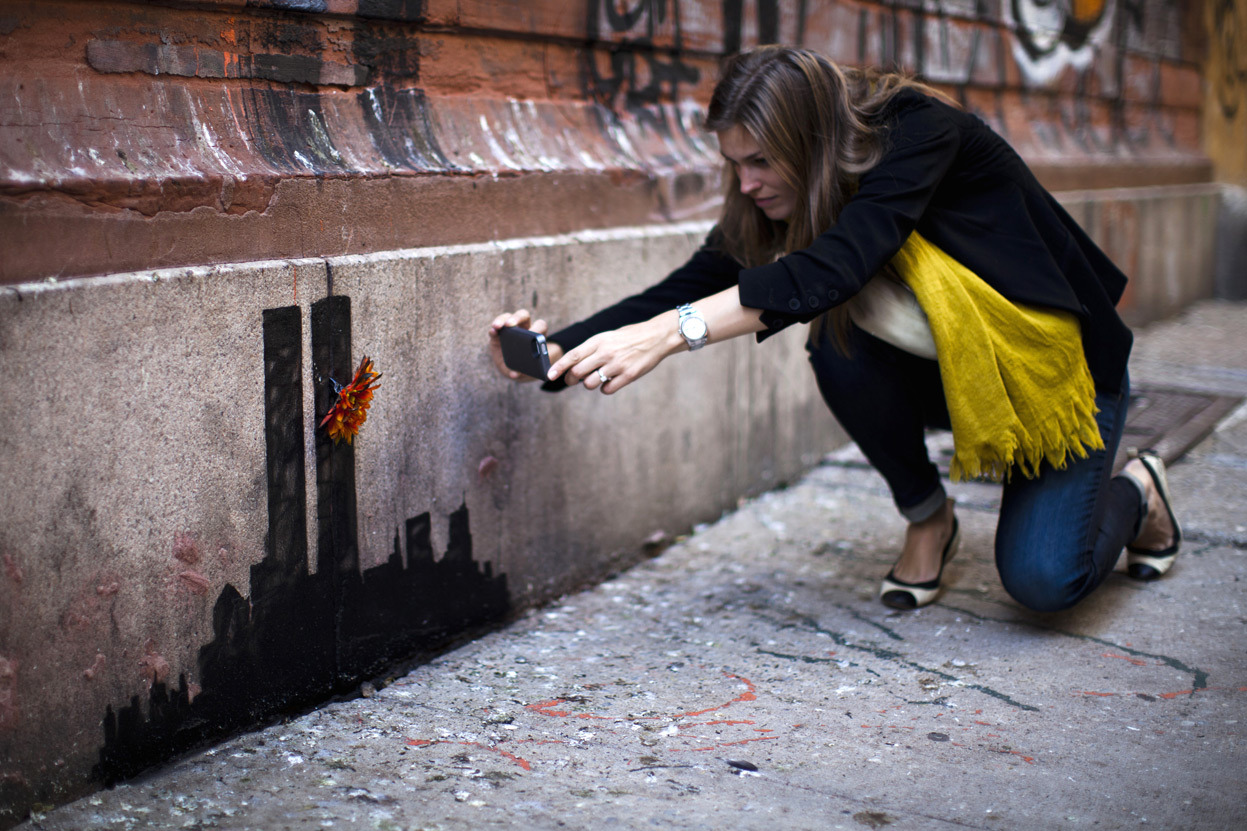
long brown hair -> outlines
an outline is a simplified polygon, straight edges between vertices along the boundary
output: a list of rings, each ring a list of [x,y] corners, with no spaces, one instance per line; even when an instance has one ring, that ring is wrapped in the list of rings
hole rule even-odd
[[[706,120],[707,129],[718,132],[740,124],[759,145],[768,163],[797,194],[797,204],[787,221],[770,220],[740,189],[739,178],[730,164],[726,166],[724,203],[719,223],[721,248],[747,267],[765,264],[784,254],[804,248],[834,224],[856,188],[859,177],[879,162],[885,150],[886,137],[877,117],[895,94],[908,87],[947,100],[940,92],[900,74],[841,67],[813,51],[781,46],[764,46],[730,57],[725,63],[710,102]],[[847,310],[842,304],[815,320],[810,338],[818,338],[829,317],[839,346],[844,347],[848,323]]]

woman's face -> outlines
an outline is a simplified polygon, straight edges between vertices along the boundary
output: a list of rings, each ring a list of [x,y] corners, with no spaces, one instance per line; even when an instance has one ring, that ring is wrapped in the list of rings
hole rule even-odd
[[[738,124],[717,132],[721,153],[731,165],[739,178],[741,193],[752,199],[768,218],[778,221],[788,220],[797,205],[797,192],[784,181],[763,153],[757,142],[742,125]]]

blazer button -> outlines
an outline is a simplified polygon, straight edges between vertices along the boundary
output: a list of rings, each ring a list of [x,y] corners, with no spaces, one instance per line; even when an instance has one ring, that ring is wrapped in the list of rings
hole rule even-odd
[[[831,301],[834,301],[838,299],[839,294],[838,290],[833,288],[828,291],[828,296]]]
[[[811,308],[819,308],[820,302],[817,297],[811,295],[808,299],[808,303]]]
[[[800,301],[794,297],[789,302],[789,306],[790,310],[794,311],[798,311],[801,306]]]

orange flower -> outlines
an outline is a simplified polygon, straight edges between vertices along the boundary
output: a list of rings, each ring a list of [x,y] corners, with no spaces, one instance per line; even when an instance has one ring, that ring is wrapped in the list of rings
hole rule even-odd
[[[326,427],[329,436],[336,444],[344,438],[349,445],[366,420],[373,393],[381,374],[374,372],[372,359],[364,355],[351,382],[343,387],[331,378],[330,380],[339,396],[318,426]]]

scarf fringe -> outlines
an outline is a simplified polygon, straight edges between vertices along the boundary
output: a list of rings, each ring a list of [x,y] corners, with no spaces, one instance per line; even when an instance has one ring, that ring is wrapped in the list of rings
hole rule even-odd
[[[1055,469],[1064,470],[1071,461],[1088,458],[1091,452],[1103,450],[1105,446],[1095,421],[1099,408],[1092,403],[1088,408],[1083,401],[1071,401],[1066,412],[1054,411],[1053,415],[1032,431],[1019,428],[972,446],[954,439],[954,455],[950,462],[950,479],[955,482],[978,479],[1009,482],[1014,471],[1020,471],[1025,478],[1036,478],[1043,462]]]

